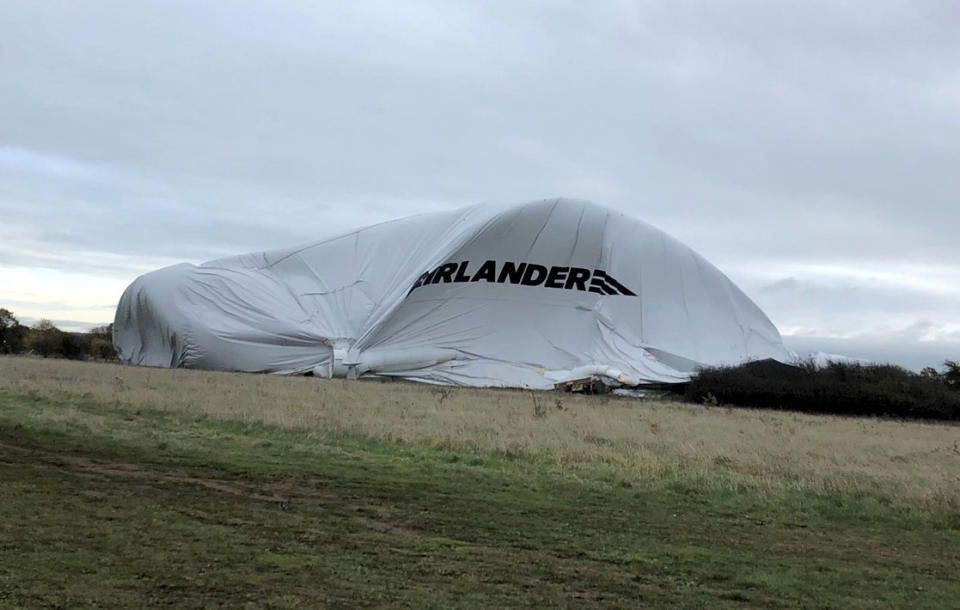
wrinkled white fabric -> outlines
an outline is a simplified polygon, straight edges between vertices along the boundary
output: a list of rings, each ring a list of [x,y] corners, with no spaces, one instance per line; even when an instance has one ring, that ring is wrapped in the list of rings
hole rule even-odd
[[[373,226],[302,247],[224,258],[197,266],[181,263],[136,278],[121,297],[114,324],[114,343],[122,360],[143,365],[330,376],[393,376],[440,384],[545,388],[586,372],[603,375],[624,385],[684,381],[696,367],[770,358],[790,361],[778,332],[761,310],[718,270],[687,247],[644,222],[587,202],[561,199],[510,206],[477,205],[458,211],[416,216]]]

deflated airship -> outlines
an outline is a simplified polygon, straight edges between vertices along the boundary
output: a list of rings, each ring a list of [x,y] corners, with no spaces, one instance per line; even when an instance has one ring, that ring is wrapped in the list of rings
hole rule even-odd
[[[179,264],[139,276],[123,293],[114,320],[114,344],[121,359],[137,365],[228,370],[328,377],[393,377],[439,384],[547,389],[567,380],[593,376],[624,386],[685,381],[696,368],[772,358],[788,362],[791,356],[769,318],[719,270],[682,243],[640,220],[582,200],[554,199],[515,205],[477,205],[458,210],[403,218],[291,248],[229,257],[197,265]]]

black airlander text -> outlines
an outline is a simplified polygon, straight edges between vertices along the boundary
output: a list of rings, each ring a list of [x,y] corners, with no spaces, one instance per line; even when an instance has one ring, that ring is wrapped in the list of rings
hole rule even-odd
[[[478,266],[474,266],[468,261],[446,263],[422,274],[411,288],[408,294],[422,286],[441,283],[463,283],[472,282],[505,283],[561,289],[585,291],[606,295],[637,296],[603,270],[564,266],[553,266],[549,267],[532,263],[499,262],[488,259]]]

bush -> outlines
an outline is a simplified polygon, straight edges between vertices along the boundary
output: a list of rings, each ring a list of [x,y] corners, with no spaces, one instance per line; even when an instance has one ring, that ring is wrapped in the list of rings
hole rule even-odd
[[[821,368],[809,362],[794,366],[766,360],[733,367],[709,368],[699,371],[682,389],[685,400],[702,404],[712,396],[719,404],[847,415],[864,415],[927,419],[960,420],[960,384],[951,383],[949,363],[947,373],[932,376],[928,370],[919,375],[894,365],[865,365],[833,362]]]

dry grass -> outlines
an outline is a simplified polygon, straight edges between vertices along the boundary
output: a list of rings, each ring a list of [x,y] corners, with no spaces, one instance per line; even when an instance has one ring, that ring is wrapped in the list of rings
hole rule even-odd
[[[960,508],[960,427],[953,425],[703,407],[668,402],[515,391],[443,388],[403,383],[360,382],[184,370],[167,370],[58,360],[0,357],[0,387],[48,394],[63,391],[141,408],[190,413],[218,419],[257,422],[321,435],[354,434],[439,447],[528,458],[553,466],[570,476],[600,469],[622,485],[666,483],[677,478],[694,479],[706,487],[766,491],[798,490],[876,498],[886,502],[954,511]]]

